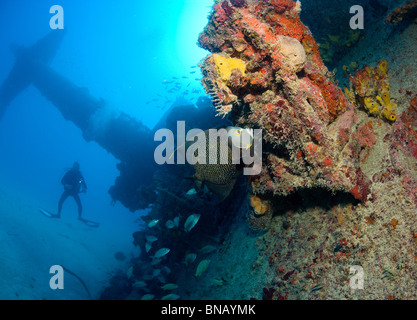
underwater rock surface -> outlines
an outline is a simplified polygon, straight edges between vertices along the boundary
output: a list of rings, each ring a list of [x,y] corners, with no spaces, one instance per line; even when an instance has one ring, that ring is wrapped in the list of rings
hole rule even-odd
[[[224,1],[216,5],[208,25],[200,38],[200,45],[218,55],[228,58],[241,59],[247,68],[242,72],[232,70],[230,81],[226,84],[218,75],[219,67],[210,56],[203,62],[204,82],[208,93],[218,96],[217,108],[221,114],[227,113],[234,123],[242,126],[259,127],[264,130],[265,147],[263,171],[258,177],[250,177],[251,192],[270,200],[275,210],[264,235],[257,239],[259,254],[249,273],[256,279],[257,269],[269,264],[267,275],[269,279],[259,291],[264,299],[340,299],[351,298],[372,299],[415,298],[414,287],[416,283],[415,210],[417,203],[413,194],[417,174],[414,148],[416,111],[414,106],[416,99],[408,100],[410,107],[398,104],[399,116],[392,117],[394,103],[389,96],[389,86],[380,84],[389,97],[377,97],[377,113],[369,114],[369,109],[355,99],[347,101],[318,54],[318,47],[309,30],[299,19],[299,4],[292,1]],[[296,67],[283,53],[279,39],[282,35],[296,39],[302,44],[306,54],[304,68]],[[351,266],[361,265],[365,274],[365,290],[351,290],[349,284]],[[383,79],[393,74],[382,62]],[[360,204],[345,194],[330,195],[336,191],[349,192]],[[246,50],[239,50],[232,44],[238,41]],[[297,203],[293,208],[284,208],[291,201]],[[381,44],[385,35],[384,30],[379,36]],[[413,65],[411,54],[406,61]]]
[[[299,19],[300,3],[292,1],[241,2],[238,6],[233,6],[231,2],[223,1],[214,6],[214,12],[205,31],[201,34],[199,42],[202,47],[216,53],[207,57],[202,66],[204,77],[203,82],[207,92],[219,101],[216,107],[220,115],[230,114],[236,125],[262,129],[266,147],[270,152],[265,152],[262,174],[250,178],[252,190],[257,194],[287,195],[298,189],[307,188],[326,188],[333,191],[349,192],[356,198],[365,202],[369,193],[368,186],[369,180],[363,173],[357,162],[361,148],[367,148],[357,136],[358,125],[357,116],[353,107],[332,80],[330,74],[319,56],[318,47],[310,31]],[[240,61],[245,68],[236,68],[236,61]],[[235,42],[240,44],[237,48]]]
[[[135,245],[141,248],[140,256],[133,259],[126,276],[131,286],[128,298],[219,299],[416,299],[417,245],[417,95],[414,76],[417,69],[414,57],[417,26],[412,24],[402,27],[387,25],[388,29],[370,28],[366,36],[375,39],[372,48],[359,37],[338,63],[347,65],[336,75],[328,70],[320,55],[319,46],[310,30],[300,19],[301,3],[290,0],[222,0],[215,4],[208,23],[199,40],[199,44],[212,53],[202,62],[203,84],[219,116],[227,117],[235,126],[263,129],[263,168],[260,174],[239,182],[229,198],[221,205],[211,202],[210,195],[190,193],[191,183],[182,178],[190,173],[189,169],[181,167],[159,169],[154,176],[154,185],[157,191],[153,196],[151,212],[144,219],[148,227],[133,235]],[[384,12],[379,16],[373,15],[374,22],[382,24],[389,12],[403,12],[383,5],[383,1],[372,1],[373,12]],[[364,274],[364,289],[351,289],[351,267],[362,267]],[[193,214],[201,215],[199,221],[189,233],[184,230],[184,221]],[[160,248],[170,248],[170,252],[157,261],[153,258]],[[309,2],[306,7],[325,5],[326,1]],[[342,90],[336,77],[345,79],[344,85],[351,87]],[[174,288],[170,296],[163,288]]]

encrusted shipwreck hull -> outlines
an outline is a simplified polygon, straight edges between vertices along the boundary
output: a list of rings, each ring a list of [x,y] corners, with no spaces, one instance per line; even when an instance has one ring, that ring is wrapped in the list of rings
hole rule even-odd
[[[157,191],[147,193],[147,203],[153,203],[151,212],[143,219],[149,226],[133,235],[135,245],[141,247],[141,256],[132,259],[126,280],[129,298],[145,297],[151,292],[157,299],[167,294],[155,277],[163,270],[169,270],[166,280],[179,285],[173,298],[189,299],[416,299],[417,273],[417,101],[414,76],[417,71],[414,48],[417,25],[412,25],[396,37],[380,28],[371,29],[366,36],[378,43],[369,49],[383,48],[389,39],[395,46],[409,50],[381,50],[375,59],[360,59],[361,63],[348,64],[357,71],[350,73],[349,89],[341,90],[323,63],[316,42],[308,29],[299,19],[300,4],[291,0],[222,0],[215,5],[206,28],[199,38],[200,45],[212,53],[202,63],[203,83],[220,116],[227,116],[235,125],[263,130],[262,170],[259,175],[249,177],[249,196],[243,177],[229,198],[220,204],[214,203],[209,195],[189,194],[192,182],[185,178],[190,168],[166,167],[156,171],[153,181]],[[196,213],[202,216],[192,232],[186,232],[182,226],[186,217]],[[364,272],[364,288],[354,288],[351,270]],[[153,264],[153,255],[161,248],[171,248],[170,253],[158,264]],[[363,38],[357,37],[358,46],[348,53],[355,58],[371,56],[364,50],[359,50]],[[194,127],[200,127],[208,120],[198,114]],[[167,223],[180,219],[180,224],[169,229]],[[207,268],[202,275],[198,270],[202,262]],[[153,247],[148,242],[149,237],[158,238]],[[187,261],[190,253],[195,261]],[[184,117],[181,113],[172,122]]]
[[[262,171],[260,175],[251,177],[252,192],[258,194],[287,195],[302,188],[325,188],[331,191],[349,192],[357,199],[365,202],[369,194],[369,179],[363,174],[358,162],[360,153],[367,145],[365,139],[358,139],[361,130],[355,110],[335,82],[319,56],[317,44],[310,31],[299,19],[300,3],[288,0],[249,1],[245,0],[225,0],[215,5],[208,24],[199,39],[200,46],[212,52],[203,62],[202,67],[204,75],[203,84],[213,100],[220,115],[229,115],[236,125],[262,129],[265,143]]]
[[[223,267],[225,275],[244,274],[251,276],[251,282],[237,278],[233,284],[238,288],[247,287],[245,292],[232,292],[227,288],[218,288],[212,295],[234,298],[295,299],[416,299],[417,249],[417,217],[415,213],[417,204],[417,98],[415,88],[414,50],[404,51],[399,62],[395,52],[385,51],[385,58],[372,66],[363,66],[350,79],[350,90],[345,89],[346,98],[318,55],[318,46],[308,29],[299,19],[300,4],[291,0],[223,0],[216,4],[199,42],[202,47],[212,52],[202,63],[205,90],[212,96],[219,115],[227,115],[236,125],[263,129],[263,168],[261,174],[249,178],[251,188],[249,222],[258,229],[268,230],[251,240],[245,227],[236,226],[227,243],[228,249],[218,256],[218,268]],[[410,42],[404,37],[383,31],[372,36],[380,47],[390,39],[392,46]],[[362,267],[365,275],[365,289],[351,290],[351,266]],[[415,34],[417,28],[411,25],[404,34]],[[354,197],[341,193],[331,196],[336,191],[348,192]],[[283,197],[298,191],[301,196]],[[388,75],[395,89],[390,91]]]

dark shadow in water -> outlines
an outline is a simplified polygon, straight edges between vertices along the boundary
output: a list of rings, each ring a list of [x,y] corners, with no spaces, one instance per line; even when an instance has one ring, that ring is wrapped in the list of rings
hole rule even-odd
[[[349,193],[343,192],[337,192],[333,193],[327,189],[319,188],[314,188],[310,189],[303,189],[287,196],[275,197],[273,201],[273,205],[275,209],[274,215],[283,215],[289,211],[305,211],[309,209],[319,207],[328,210],[337,205],[344,205],[351,204],[356,205],[361,202],[357,200]]]

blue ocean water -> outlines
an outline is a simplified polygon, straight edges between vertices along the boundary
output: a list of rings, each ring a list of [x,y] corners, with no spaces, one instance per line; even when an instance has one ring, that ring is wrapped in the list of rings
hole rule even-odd
[[[58,4],[64,9],[64,28],[66,32],[61,44],[49,65],[54,70],[78,86],[87,88],[90,95],[98,99],[103,99],[115,110],[121,111],[142,122],[151,129],[158,121],[167,107],[166,100],[173,101],[184,94],[184,89],[168,92],[164,83],[176,77],[183,87],[196,94],[185,97],[191,101],[203,93],[199,79],[202,75],[196,66],[207,53],[196,45],[197,38],[207,21],[207,16],[211,9],[212,0],[168,0],[163,2],[143,1],[95,1],[3,0],[0,4],[0,82],[4,81],[13,68],[15,57],[10,47],[17,46],[30,46],[51,32],[49,21],[53,15],[49,11],[52,6]],[[12,100],[0,121],[0,189],[2,193],[2,216],[11,216],[10,225],[4,218],[1,224],[5,235],[11,237],[24,237],[19,229],[32,234],[33,239],[45,237],[44,242],[31,242],[31,252],[39,251],[46,243],[59,242],[63,233],[66,241],[73,241],[74,251],[68,242],[64,247],[75,254],[84,238],[89,257],[96,256],[97,261],[114,261],[114,251],[104,250],[111,237],[125,246],[119,249],[129,256],[132,247],[132,233],[140,226],[137,221],[141,211],[133,213],[119,203],[112,206],[108,190],[119,173],[116,167],[118,160],[95,142],[88,142],[83,138],[81,130],[63,116],[33,85],[29,85]],[[56,213],[59,198],[62,192],[61,178],[75,161],[79,161],[89,191],[81,196],[84,218],[101,222],[102,232],[92,235],[93,231],[77,223],[77,207],[71,198],[64,203],[62,222],[49,220],[39,213],[40,206]],[[11,280],[0,282],[0,299],[43,299],[80,298],[80,296],[49,292],[48,284],[39,280],[32,290],[26,290],[19,273],[32,270],[34,261],[27,260],[27,265],[20,265],[16,272],[5,273]],[[3,269],[12,270],[21,259],[14,259],[19,254],[14,247],[7,247],[7,242],[2,242],[2,255],[8,262]],[[34,255],[35,262],[43,267],[45,281],[49,279],[48,266],[60,262],[52,255],[44,258]],[[66,257],[72,269],[83,269],[76,263],[83,260],[83,253],[76,257]],[[101,245],[101,252],[88,247],[89,235],[93,244]],[[111,273],[112,264],[107,267],[100,267]],[[4,289],[14,285],[15,289]],[[16,211],[18,204],[23,207]],[[24,229],[19,223],[26,224]],[[35,273],[32,278],[40,276]]]
[[[415,162],[416,131],[415,52],[417,1],[389,0],[302,1],[252,0],[166,0],[161,2],[77,0],[0,0],[0,231],[0,299],[129,299],[133,300],[224,299],[405,299],[415,297],[415,215],[417,176]],[[233,145],[250,126],[263,128],[268,138],[240,148],[258,154],[264,169],[258,177],[238,176],[239,166],[205,166],[157,165],[154,132],[163,127],[176,131],[179,120],[185,121],[184,129],[240,125],[227,130]],[[264,49],[275,48],[274,37],[264,37],[266,29],[292,37],[300,31],[296,14],[310,30],[302,30],[302,48],[294,43],[294,57],[310,56],[294,74],[277,72],[276,56]],[[82,216],[77,217],[77,198],[63,176],[78,162],[82,174],[73,181],[84,190],[79,195],[83,207]],[[204,30],[200,43],[218,55],[203,64],[205,95],[199,63],[208,53],[197,46],[198,35]],[[366,289],[355,287],[347,275],[352,270],[365,271]],[[338,98],[335,120],[315,108]],[[221,56],[244,59],[232,63],[230,81],[226,81]],[[173,135],[171,150],[177,160],[182,141]],[[270,105],[270,101],[288,109],[283,96],[291,109],[289,114]],[[319,54],[327,68],[322,67],[309,31],[319,46]],[[69,195],[58,218],[59,199]],[[53,29],[56,14],[65,30]],[[261,84],[260,73],[268,75],[268,86]],[[215,106],[229,116],[215,117]],[[369,110],[370,101],[381,108]],[[357,8],[356,21],[352,16],[353,5]],[[337,92],[338,85],[350,103]],[[294,61],[278,48],[285,60]],[[216,184],[216,177],[228,180]],[[246,3],[254,18],[248,17]],[[223,84],[234,90],[229,94]],[[265,148],[257,153],[255,145]],[[284,9],[286,3],[295,7]]]

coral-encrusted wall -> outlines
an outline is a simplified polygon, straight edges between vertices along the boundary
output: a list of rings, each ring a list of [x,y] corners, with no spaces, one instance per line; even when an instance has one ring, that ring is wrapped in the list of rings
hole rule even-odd
[[[338,86],[333,83],[331,74],[324,65],[318,53],[318,46],[309,29],[300,21],[299,14],[301,7],[300,3],[289,0],[255,1],[239,0],[225,0],[215,5],[208,24],[199,39],[200,46],[212,52],[201,65],[204,75],[203,83],[207,91],[212,97],[219,114],[223,116],[229,115],[235,124],[263,129],[263,140],[267,143],[262,174],[250,178],[253,193],[263,194],[286,195],[298,189],[318,187],[334,191],[350,192],[355,198],[366,201],[369,192],[367,179],[362,173],[357,161],[363,139],[356,139],[356,118],[355,111]],[[222,76],[230,66],[228,61],[241,61],[240,67],[227,72],[230,76],[225,80]],[[219,56],[224,58],[219,63]]]
[[[346,99],[321,60],[315,40],[299,18],[299,4],[290,0],[224,0],[215,5],[207,26],[199,38],[201,46],[231,62],[230,58],[241,60],[239,69],[230,70],[230,76],[222,81],[218,73],[231,64],[221,65],[210,55],[203,61],[204,84],[220,115],[227,115],[235,124],[264,129],[263,169],[259,176],[250,177],[249,223],[257,230],[267,231],[253,235],[239,223],[235,225],[221,252],[212,263],[206,277],[222,276],[233,279],[227,286],[213,288],[201,281],[196,296],[269,299],[416,299],[417,273],[417,196],[417,100],[415,89],[415,42],[416,26],[411,25],[398,34],[391,28],[389,42],[385,38],[387,31],[380,28],[370,28],[369,38],[378,40],[378,46],[366,44],[358,51],[347,54],[355,61],[362,57],[358,73],[351,78],[352,83],[368,85],[359,76],[369,73],[374,84],[372,94],[361,93],[359,85],[353,86]],[[364,289],[354,290],[350,288],[352,266],[362,266],[365,278]],[[341,193],[331,196],[334,191],[344,191],[353,195],[350,199]],[[385,112],[396,109],[395,118]],[[379,59],[387,59],[387,65],[378,63]],[[367,72],[382,67],[384,72]],[[316,1],[319,8],[327,1]]]

